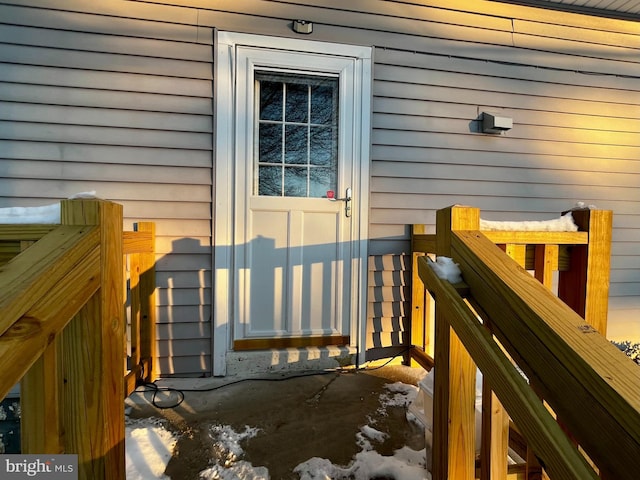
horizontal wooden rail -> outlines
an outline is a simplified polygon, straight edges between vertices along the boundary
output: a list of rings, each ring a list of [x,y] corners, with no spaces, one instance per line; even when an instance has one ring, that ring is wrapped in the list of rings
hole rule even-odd
[[[125,395],[129,395],[140,381],[150,382],[156,379],[153,360],[155,353],[155,228],[152,222],[142,222],[134,224],[135,231],[123,231],[123,254],[130,259],[125,263],[132,270],[125,274],[125,288],[127,292],[125,296],[129,301],[132,324],[130,341],[131,348],[130,369],[125,372]],[[41,282],[61,280],[65,270],[56,265],[47,265],[48,260],[42,263],[43,255],[65,254],[67,263],[85,255],[84,251],[74,254],[74,250],[66,251],[67,245],[75,242],[72,231],[85,232],[89,227],[76,227],[51,224],[0,224],[0,265],[5,264],[0,284],[7,282],[8,287],[2,289],[0,296],[0,306],[6,314],[0,321],[0,333],[11,323],[11,318],[26,314],[26,304],[21,312],[12,314],[10,308],[4,304],[11,293],[24,294],[43,287],[30,282],[30,278],[22,276],[19,283],[14,282],[15,275],[10,272],[20,272],[23,265],[40,265],[45,272],[53,272],[53,275],[41,275],[33,270],[32,275],[38,275]],[[26,296],[28,301],[36,301],[32,293]],[[81,245],[74,245],[73,249],[81,248]],[[75,301],[68,305],[76,305]]]
[[[589,238],[588,233],[583,231],[571,232],[561,232],[547,231],[543,232],[531,231],[482,231],[485,236],[491,241],[496,244],[519,244],[534,245],[538,244],[559,245],[584,245],[588,244]],[[412,236],[412,250],[418,252],[436,252],[436,234],[414,234]]]
[[[0,224],[0,241],[37,241],[51,231],[57,228],[59,225],[43,224]]]
[[[534,245],[538,244],[569,245],[586,245],[589,241],[589,237],[587,232],[580,231],[572,232],[565,232],[545,231],[541,232],[531,231],[481,231],[492,243],[499,244],[519,244]]]
[[[151,253],[155,252],[155,244],[154,246],[155,239],[153,233],[150,231],[125,231],[123,234],[123,254],[126,255],[138,253]]]

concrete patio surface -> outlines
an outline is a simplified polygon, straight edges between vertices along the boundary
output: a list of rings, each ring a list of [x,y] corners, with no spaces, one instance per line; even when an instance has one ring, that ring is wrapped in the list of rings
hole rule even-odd
[[[375,445],[375,450],[382,455],[392,455],[395,450],[405,446],[419,451],[425,446],[424,431],[420,426],[407,420],[406,407],[400,406],[381,407],[381,396],[390,392],[385,386],[396,381],[415,385],[425,373],[422,369],[414,369],[398,365],[378,369],[322,372],[293,372],[246,378],[231,377],[194,379],[163,379],[155,383],[162,389],[169,387],[181,391],[158,391],[156,397],[156,406],[174,405],[184,394],[184,401],[172,408],[159,408],[152,404],[153,392],[142,387],[127,399],[129,418],[159,417],[167,419],[169,429],[181,434],[174,454],[165,473],[174,480],[199,479],[199,473],[209,467],[220,452],[216,452],[209,430],[215,425],[229,425],[239,433],[247,426],[259,429],[257,435],[242,442],[243,458],[254,466],[266,466],[272,480],[299,479],[292,469],[313,457],[325,458],[337,465],[348,466],[355,454],[363,449],[356,443],[356,436],[364,425],[368,425],[388,435],[384,441]]]

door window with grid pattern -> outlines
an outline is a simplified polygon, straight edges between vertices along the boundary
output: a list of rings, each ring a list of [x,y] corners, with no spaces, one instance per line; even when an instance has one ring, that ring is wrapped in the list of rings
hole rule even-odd
[[[257,114],[256,123],[255,173],[254,194],[265,196],[325,198],[327,190],[335,190],[337,183],[338,149],[338,78],[268,72],[257,72],[255,77]]]

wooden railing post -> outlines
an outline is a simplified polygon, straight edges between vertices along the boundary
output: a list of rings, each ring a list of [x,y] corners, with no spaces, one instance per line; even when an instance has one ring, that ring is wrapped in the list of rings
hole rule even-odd
[[[125,480],[123,365],[124,324],[122,282],[123,260],[122,241],[123,233],[122,226],[123,218],[121,205],[100,200],[64,200],[61,205],[61,220],[64,225],[98,225],[100,229],[100,287],[96,293],[70,322],[62,334],[63,364],[62,368],[64,407],[63,417],[65,453],[74,453],[78,455],[78,475],[79,479],[104,480]]]
[[[140,357],[143,362],[148,359],[148,365],[143,375],[143,381],[152,382],[156,380],[157,365],[155,365],[156,351],[156,304],[155,300],[156,290],[155,265],[155,223],[151,222],[138,222],[135,227],[136,231],[143,232],[147,232],[151,234],[151,238],[152,252],[140,253],[140,260],[139,264],[140,270],[139,286],[140,290]]]
[[[61,365],[60,343],[58,337],[49,344],[44,352],[24,376],[21,381],[20,401],[23,414],[21,418],[21,452],[26,453],[59,454],[63,449],[61,441],[62,432],[61,415],[60,369]]]
[[[473,361],[443,314],[436,299],[435,316],[435,361],[433,433],[433,478],[444,480],[475,480],[475,389],[476,367]],[[436,224],[437,230],[436,251],[437,255],[451,257],[451,230],[479,230],[480,209],[468,207],[454,206],[437,211]]]
[[[606,336],[608,304],[610,262],[613,213],[607,210],[598,210],[582,209],[572,211],[572,215],[580,230],[588,232],[589,238],[588,245],[579,245],[572,247],[570,258],[570,270],[560,272],[558,290],[558,296],[569,306],[604,336]]]
[[[21,451],[57,454],[62,451],[61,437],[62,429],[60,413],[61,400],[59,387],[61,360],[59,344],[59,337],[55,338],[21,380],[21,388],[20,399],[22,412],[30,412],[26,415],[21,415]],[[34,241],[21,241],[21,250],[28,248]]]

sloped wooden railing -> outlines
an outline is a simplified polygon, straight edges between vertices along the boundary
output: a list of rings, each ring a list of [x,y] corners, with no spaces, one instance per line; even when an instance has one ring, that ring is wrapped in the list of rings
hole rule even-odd
[[[460,265],[465,284],[454,286],[438,278],[428,265],[429,257],[417,255],[415,261],[419,277],[435,300],[435,374],[432,478],[459,480],[508,478],[507,457],[511,419],[535,455],[529,454],[524,472],[515,478],[590,479],[633,479],[640,469],[640,369],[596,330],[606,328],[611,212],[593,211],[573,212],[582,232],[573,233],[511,232],[488,233],[479,231],[479,210],[466,207],[452,207],[438,212],[436,237],[422,237],[424,252],[451,257]],[[474,419],[476,364],[483,374],[483,419],[480,469],[476,470]],[[535,278],[497,247],[495,241],[505,244],[533,244],[538,256],[527,261],[526,248],[516,247],[521,265],[538,267]],[[571,308],[542,284],[550,282],[552,268],[561,270],[558,291]],[[514,362],[527,378],[514,367]]]
[[[122,205],[94,199],[61,201],[61,225],[13,225],[0,227],[0,354],[0,398],[4,398],[15,383],[21,380],[22,453],[77,453],[80,479],[124,479],[124,396],[132,379],[123,376],[125,333],[123,274],[123,260],[126,252],[141,259],[135,261],[146,274],[139,284],[149,284],[140,297],[138,310],[152,318],[154,307],[152,278],[153,226],[145,224],[140,235],[122,233]],[[136,347],[139,357],[153,354]],[[152,341],[152,331],[139,336]],[[152,376],[152,363],[149,359],[147,375]]]

